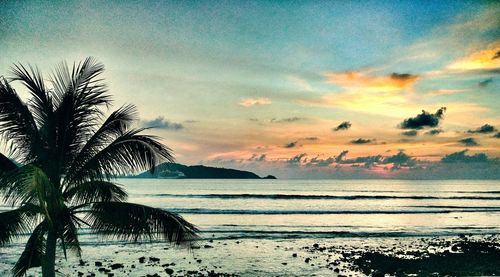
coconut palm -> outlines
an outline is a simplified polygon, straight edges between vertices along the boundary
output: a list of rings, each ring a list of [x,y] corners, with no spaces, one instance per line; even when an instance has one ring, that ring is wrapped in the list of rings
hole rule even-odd
[[[66,258],[67,250],[81,256],[78,234],[79,227],[89,227],[97,234],[125,240],[160,239],[180,245],[190,245],[197,233],[197,228],[178,215],[164,210],[126,202],[127,194],[120,185],[113,183],[114,177],[144,170],[154,170],[154,166],[163,161],[173,161],[171,150],[160,142],[158,137],[143,134],[144,129],[130,127],[136,117],[136,111],[133,105],[125,105],[105,117],[106,108],[112,103],[101,77],[104,67],[91,57],[82,62],[74,65],[70,69],[64,62],[56,68],[50,78],[51,88],[47,86],[39,70],[30,66],[16,65],[12,68],[13,76],[10,80],[0,79],[0,133],[10,157],[0,154],[0,190],[5,202],[12,206],[11,210],[0,214],[0,246],[8,243],[21,234],[31,233],[23,252],[12,270],[13,276],[22,276],[29,268],[42,266],[43,277],[55,276],[55,258],[58,245]],[[22,82],[32,98],[24,103],[9,82]]]

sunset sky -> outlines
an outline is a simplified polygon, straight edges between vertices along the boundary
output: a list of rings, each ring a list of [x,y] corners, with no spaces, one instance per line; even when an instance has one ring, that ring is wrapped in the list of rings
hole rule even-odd
[[[473,176],[499,176],[500,138],[500,3],[496,1],[275,1],[78,1],[63,4],[43,1],[1,1],[0,6],[0,74],[9,77],[11,65],[18,62],[38,65],[48,77],[55,65],[62,61],[71,62],[94,56],[106,66],[105,78],[117,107],[126,103],[136,104],[140,114],[139,125],[160,127],[152,133],[159,135],[173,149],[178,163],[201,164],[252,170],[262,175],[273,174],[283,178],[376,177],[425,175],[426,170],[445,175],[470,170]],[[455,160],[462,165],[450,171],[444,164],[456,164]],[[23,92],[20,84],[13,84],[19,92]],[[478,167],[473,159],[481,159]]]

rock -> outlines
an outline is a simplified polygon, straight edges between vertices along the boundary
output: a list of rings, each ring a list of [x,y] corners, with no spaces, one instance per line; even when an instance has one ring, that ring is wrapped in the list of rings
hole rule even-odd
[[[293,253],[292,256],[293,257],[297,257],[297,253]]]
[[[306,258],[304,261],[305,263],[309,263],[310,262],[310,258]]]
[[[170,275],[172,275],[174,271],[173,269],[169,268],[165,268],[165,272]]]
[[[283,262],[282,265],[287,265],[287,263],[285,262]]]
[[[97,261],[95,262],[95,266],[100,267],[102,267],[103,264],[101,263],[103,262]]]
[[[149,260],[151,262],[158,262],[161,260],[158,258],[154,257],[150,257]]]
[[[113,277],[114,275],[114,273],[108,273],[108,277]]]
[[[203,261],[200,259],[195,260],[199,263],[201,263]]]
[[[213,246],[209,245],[204,245],[204,248],[213,248]]]
[[[114,263],[116,264],[113,264],[109,267],[113,270],[115,270],[120,268],[124,268],[124,265],[119,263]]]
[[[315,248],[318,248],[320,246],[318,245],[320,244],[317,243],[313,244],[314,249]]]
[[[140,257],[139,260],[140,263],[144,263],[146,258],[144,257]]]
[[[385,275],[385,274],[377,270],[374,271],[374,273],[373,271],[371,276],[374,277],[384,277]]]
[[[340,269],[339,268],[335,268],[334,271],[334,272],[339,273],[340,271]]]

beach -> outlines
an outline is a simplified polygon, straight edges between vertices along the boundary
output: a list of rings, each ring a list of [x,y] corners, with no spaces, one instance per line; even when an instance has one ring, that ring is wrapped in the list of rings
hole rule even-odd
[[[475,258],[484,259],[497,254],[500,225],[498,216],[500,203],[500,182],[494,181],[464,180],[460,181],[314,180],[178,180],[156,179],[119,179],[129,193],[129,200],[177,212],[200,228],[200,238],[192,249],[177,247],[161,242],[131,243],[97,236],[88,229],[82,228],[79,233],[83,251],[82,262],[70,252],[67,262],[60,252],[56,266],[63,276],[132,276],[367,276],[380,274],[377,260],[385,261],[386,257],[415,258],[430,257],[429,263],[467,259],[471,261]],[[23,237],[16,242],[0,249],[0,276],[7,275],[23,249]],[[406,266],[412,271],[415,266],[406,261],[389,260],[395,266]],[[488,263],[481,273],[493,271],[500,265]],[[395,276],[399,268],[382,268]],[[483,253],[483,245],[492,246],[490,253]],[[38,270],[30,270],[27,276],[37,276]],[[479,243],[469,247],[460,246],[465,242]],[[448,270],[464,270],[457,266],[448,266]],[[375,262],[366,263],[370,258]]]

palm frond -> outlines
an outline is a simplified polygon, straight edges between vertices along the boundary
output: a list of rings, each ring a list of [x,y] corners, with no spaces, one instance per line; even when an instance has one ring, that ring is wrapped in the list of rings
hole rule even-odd
[[[47,205],[51,206],[60,205],[62,200],[62,196],[55,186],[53,185],[44,171],[37,167],[32,165],[26,165],[5,173],[0,176],[0,192],[3,193],[4,202],[13,206],[28,203],[38,204],[44,210],[48,209]]]
[[[69,182],[73,182],[76,180],[90,180],[101,179],[104,177],[108,180],[116,176],[124,175],[143,170],[154,170],[154,167],[162,161],[173,161],[173,157],[170,149],[159,142],[157,137],[153,136],[138,134],[145,129],[135,129],[126,132],[96,154],[90,159],[79,169],[74,172],[70,172],[67,177]]]
[[[16,237],[25,233],[30,232],[33,225],[36,222],[37,218],[36,216],[41,212],[38,206],[30,204],[26,204],[19,208],[4,212],[0,213],[0,246],[10,242]]]
[[[76,185],[71,188],[63,195],[66,201],[70,202],[74,205],[84,204],[88,204],[96,202],[103,202],[116,201],[120,202],[127,199],[127,194],[123,188],[118,185],[111,182],[105,181],[96,180],[86,182]]]
[[[16,169],[18,166],[10,159],[1,153],[0,154],[0,175],[3,173]]]
[[[66,175],[70,175],[71,173],[76,171],[91,158],[111,142],[122,134],[126,132],[131,123],[136,119],[136,108],[132,105],[125,105],[112,113],[110,115],[96,132],[92,135],[85,145],[79,152],[72,162],[71,165],[67,171]],[[73,180],[74,184],[75,183],[81,180]]]
[[[41,72],[37,68],[30,65],[29,64],[27,68],[21,64],[15,64],[12,69],[14,77],[10,78],[14,81],[21,81],[26,87],[33,97],[30,104],[32,108],[31,110],[33,113],[35,118],[38,123],[38,126],[42,126],[47,123],[53,111],[53,107],[52,100],[47,92]]]
[[[114,237],[120,239],[136,241],[142,239],[163,239],[179,245],[190,245],[197,236],[198,231],[197,227],[186,221],[179,215],[160,209],[137,204],[121,202],[102,202],[93,204],[86,217],[86,220],[97,234]]]
[[[39,135],[36,123],[27,105],[23,102],[15,91],[7,81],[0,79],[0,134],[7,143],[10,149],[11,155],[18,156],[23,164],[31,162],[38,154],[43,145]]]
[[[71,72],[66,63],[62,63],[55,71],[53,75],[52,82],[54,86],[54,98],[56,107],[54,114],[54,125],[57,132],[53,142],[56,158],[60,163],[61,174],[66,170],[87,140],[92,134],[99,120],[103,114],[100,106],[109,104],[111,100],[108,94],[105,86],[99,76],[104,71],[104,66],[96,61],[92,58],[88,58],[82,63],[73,65]]]
[[[81,257],[81,249],[78,238],[78,228],[77,230],[78,221],[72,210],[65,208],[59,215],[58,220],[58,224],[59,228],[58,232],[58,236],[61,240],[61,244],[65,258],[67,258],[67,249],[71,250],[79,257]]]
[[[24,250],[19,259],[13,267],[12,272],[14,277],[20,277],[24,275],[28,269],[34,267],[38,267],[42,265],[42,261],[45,251],[45,240],[44,235],[47,230],[47,224],[44,220],[36,227],[27,242]]]

